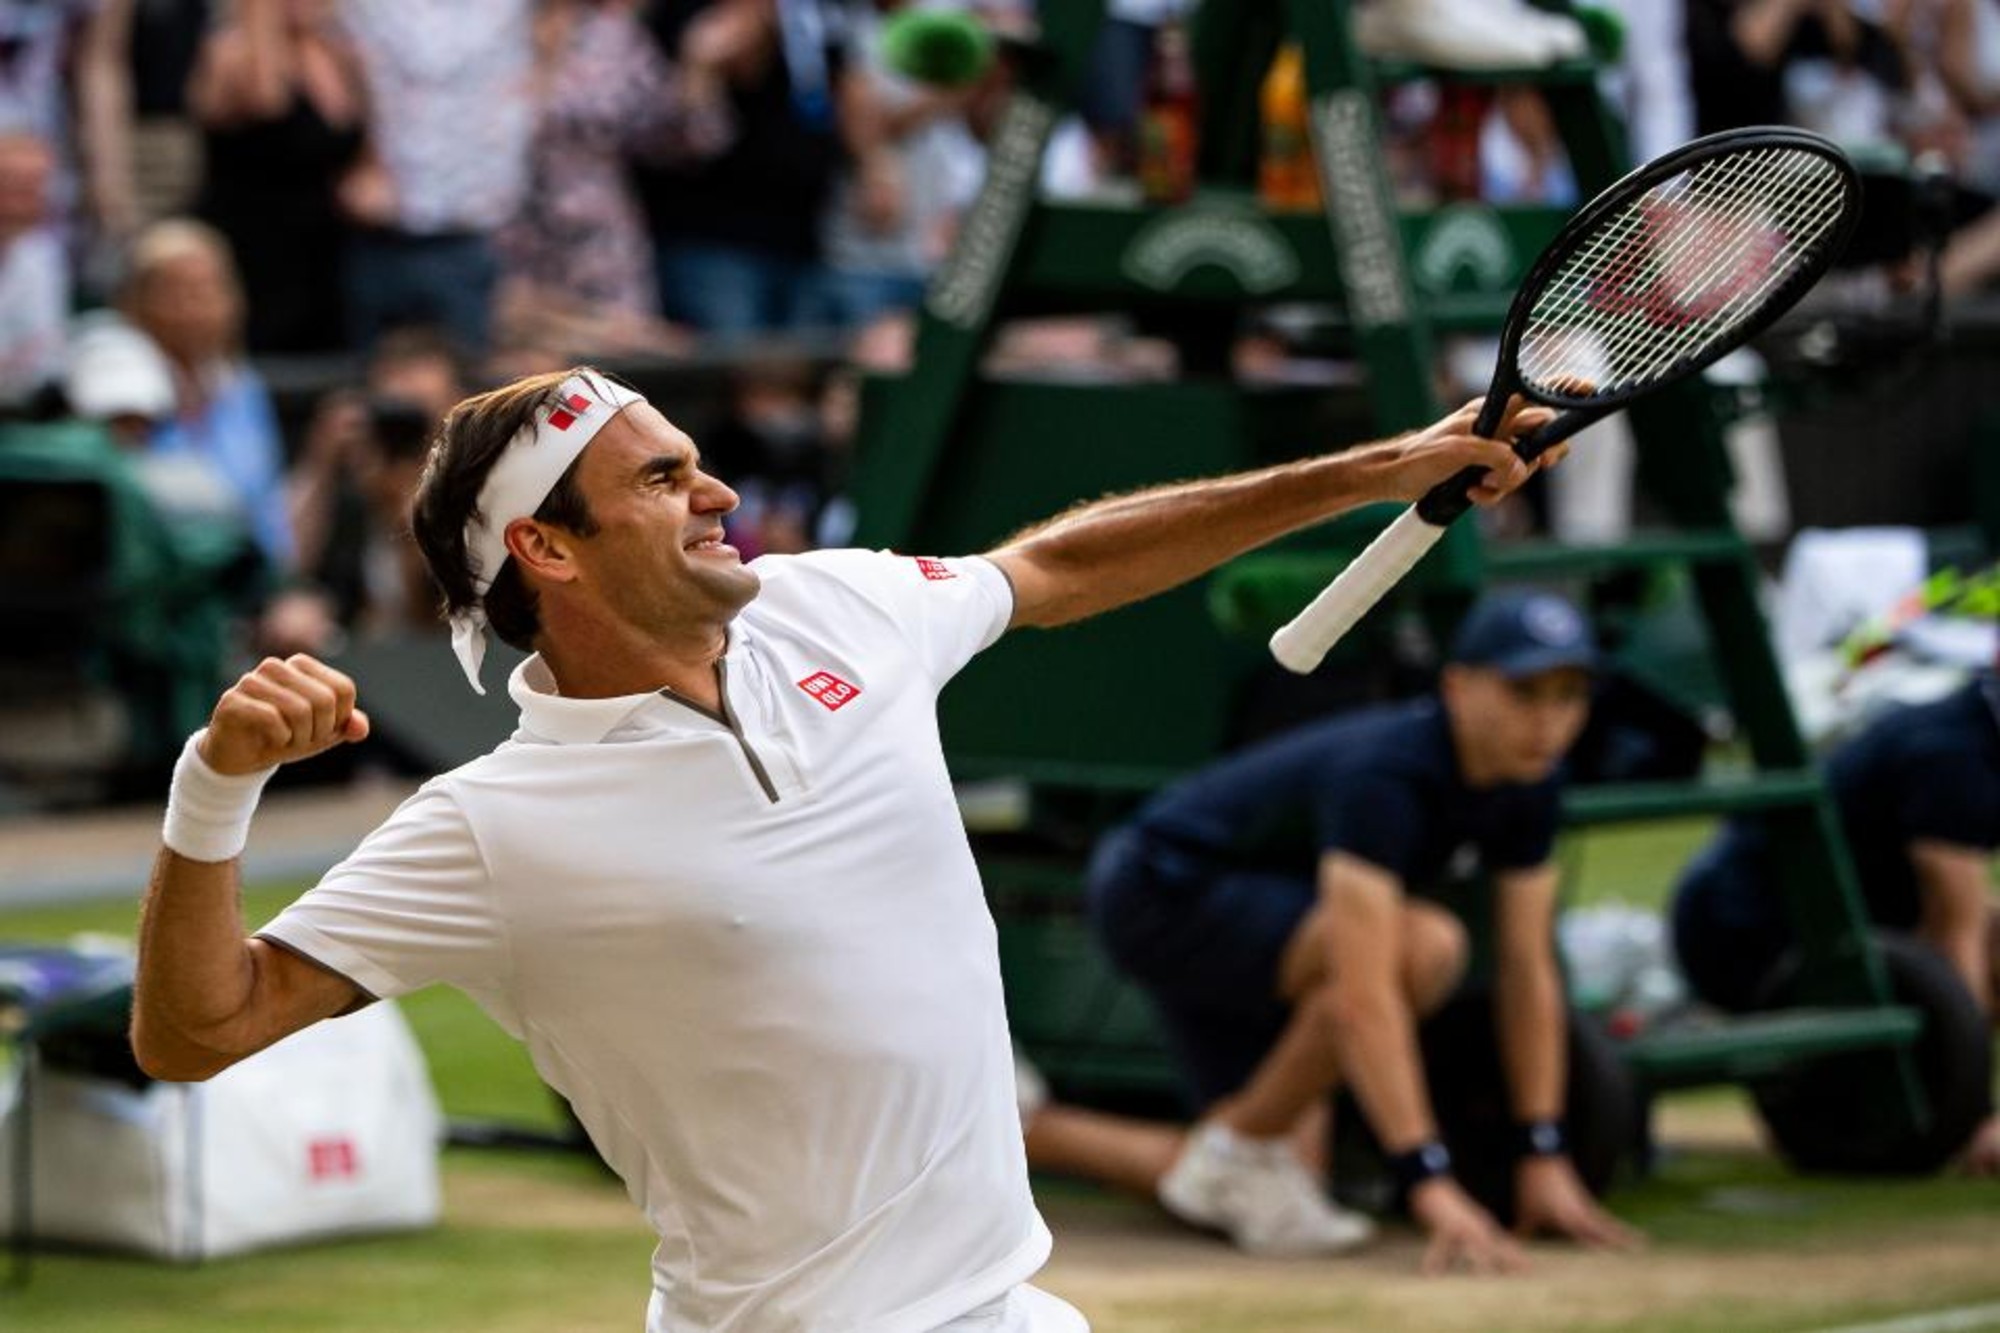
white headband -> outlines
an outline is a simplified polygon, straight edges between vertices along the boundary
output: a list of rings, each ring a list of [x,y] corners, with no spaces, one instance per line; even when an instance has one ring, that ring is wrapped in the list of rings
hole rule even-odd
[[[595,373],[583,371],[564,380],[553,400],[540,407],[506,446],[479,491],[475,517],[465,525],[465,545],[475,590],[481,601],[451,616],[452,648],[474,691],[484,695],[479,673],[487,642],[483,598],[509,555],[504,532],[515,519],[531,517],[592,438],[624,407],[644,400],[642,396]]]

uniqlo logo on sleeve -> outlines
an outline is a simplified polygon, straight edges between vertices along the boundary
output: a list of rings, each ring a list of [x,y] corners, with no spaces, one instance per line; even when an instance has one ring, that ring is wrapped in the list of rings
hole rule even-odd
[[[837,711],[859,695],[859,688],[828,672],[820,671],[797,682],[799,687],[831,711]]]
[[[926,580],[937,581],[954,579],[958,576],[943,560],[930,557],[914,557],[915,561],[921,574]]]
[[[354,1143],[346,1138],[313,1140],[308,1146],[309,1162],[309,1178],[315,1182],[343,1179],[353,1179],[358,1173],[358,1161]]]

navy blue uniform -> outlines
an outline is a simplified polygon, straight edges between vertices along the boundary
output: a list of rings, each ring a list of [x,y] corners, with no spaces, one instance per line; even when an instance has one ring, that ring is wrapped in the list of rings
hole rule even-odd
[[[1470,789],[1462,781],[1442,704],[1435,698],[1363,711],[1310,725],[1235,755],[1163,791],[1101,844],[1090,871],[1091,918],[1110,955],[1151,995],[1193,1091],[1203,1106],[1243,1085],[1282,1030],[1290,1011],[1277,992],[1284,948],[1317,899],[1316,867],[1323,852],[1341,850],[1396,874],[1413,895],[1471,879],[1482,872],[1538,866],[1550,856],[1558,820],[1557,781]]]
[[[1833,753],[1825,771],[1855,865],[1867,915],[1876,926],[1907,931],[1918,926],[1922,909],[1921,890],[1909,855],[1912,842],[1930,840],[1989,850],[2000,848],[2000,732],[1994,680],[1985,677],[1939,701],[1888,713]],[[1690,865],[1677,889],[1674,911],[1675,950],[1696,994],[1728,1010],[1748,1008],[1773,965],[1793,942],[1764,827],[1753,819],[1737,818]]]

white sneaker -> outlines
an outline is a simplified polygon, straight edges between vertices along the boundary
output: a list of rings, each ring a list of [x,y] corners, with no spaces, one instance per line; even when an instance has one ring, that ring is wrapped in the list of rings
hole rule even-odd
[[[1284,1139],[1262,1140],[1243,1138],[1220,1124],[1199,1126],[1157,1189],[1160,1202],[1177,1217],[1196,1226],[1222,1231],[1240,1248],[1251,1254],[1278,1257],[1327,1256],[1354,1248],[1372,1238],[1375,1226],[1366,1218],[1333,1205]]]
[[[1589,45],[1582,29],[1573,19],[1538,9],[1515,0],[1373,0],[1356,8],[1355,37],[1362,50],[1373,56],[1409,60],[1438,67],[1465,70],[1498,70],[1541,67],[1584,55]]]

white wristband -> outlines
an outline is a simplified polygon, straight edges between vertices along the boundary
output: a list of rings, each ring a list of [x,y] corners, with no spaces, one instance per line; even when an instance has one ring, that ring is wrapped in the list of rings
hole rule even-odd
[[[202,862],[225,862],[239,857],[247,842],[248,829],[263,788],[276,766],[244,775],[223,775],[209,766],[197,751],[206,729],[190,736],[175,766],[162,835],[166,847],[186,859]]]

